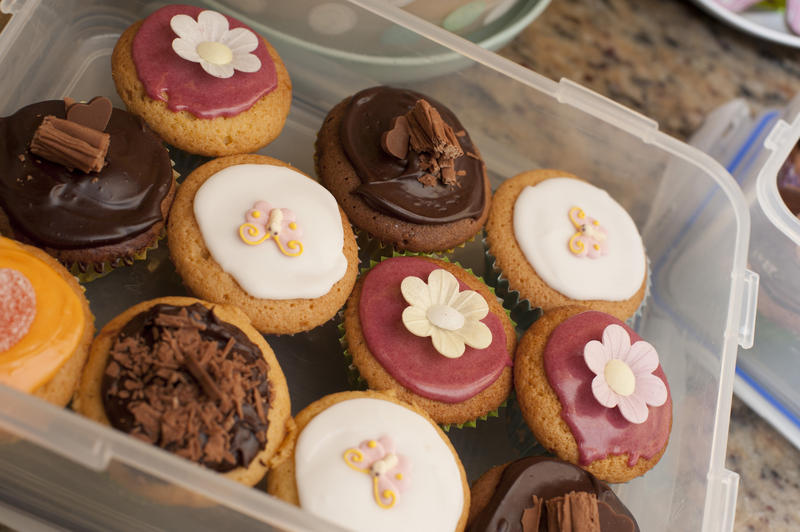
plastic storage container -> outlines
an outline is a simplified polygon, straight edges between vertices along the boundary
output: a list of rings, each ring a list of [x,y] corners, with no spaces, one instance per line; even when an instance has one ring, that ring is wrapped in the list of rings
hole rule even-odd
[[[752,227],[749,255],[750,268],[761,276],[754,348],[739,353],[734,391],[800,449],[800,221],[787,208],[778,193],[777,177],[792,148],[800,141],[800,94],[784,109],[767,111],[753,117],[745,100],[734,100],[712,112],[690,142],[709,153],[724,165],[741,185],[750,209]]]
[[[294,101],[284,133],[265,152],[313,173],[313,140],[325,114],[336,102],[362,88],[390,80],[443,101],[459,116],[484,155],[493,185],[521,171],[541,167],[559,168],[581,175],[607,190],[630,212],[641,231],[652,266],[652,293],[635,329],[657,347],[673,393],[674,419],[669,447],[659,464],[645,476],[615,489],[646,531],[732,530],[738,480],[724,465],[737,346],[751,343],[757,277],[745,271],[750,219],[741,191],[726,171],[707,155],[658,131],[657,124],[569,81],[553,82],[380,1],[362,0],[346,3],[358,19],[353,48],[321,53],[332,46],[301,18],[322,1],[273,2],[261,15],[242,16],[231,2],[197,2],[240,16],[269,38],[284,58],[294,83]],[[0,489],[0,509],[9,525],[24,527],[34,522],[81,530],[151,529],[234,530],[332,530],[336,528],[258,491],[240,486],[170,454],[28,396],[0,387]],[[134,1],[112,5],[101,1],[1,1],[0,8],[15,13],[0,37],[0,116],[31,102],[68,95],[84,99],[103,93],[120,105],[111,81],[109,56],[119,33],[162,4]],[[335,321],[304,334],[269,339],[288,377],[295,412],[322,395],[347,388]],[[100,327],[114,314],[142,299],[184,292],[163,245],[146,261],[88,284],[87,292]],[[516,422],[511,408],[471,429],[449,431],[472,481],[489,467],[527,453],[528,429]],[[381,48],[370,28],[387,27],[415,38],[397,54],[394,69],[373,68],[376,62],[394,61],[362,54]],[[441,76],[433,59],[424,73],[409,71],[405,58],[455,58],[462,70]],[[477,240],[458,252],[457,258],[480,273],[483,269],[482,245]],[[178,171],[185,175],[198,160],[173,151]]]

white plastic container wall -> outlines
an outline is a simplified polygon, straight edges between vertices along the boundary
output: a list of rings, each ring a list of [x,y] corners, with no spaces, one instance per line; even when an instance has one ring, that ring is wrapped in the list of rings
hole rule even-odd
[[[779,195],[778,177],[792,149],[800,140],[800,96],[796,96],[784,109],[766,111],[754,117],[744,100],[734,100],[713,111],[691,142],[710,154],[724,165],[741,185],[750,209],[752,224],[748,266],[760,276],[759,299],[753,349],[739,352],[734,391],[800,449],[800,297],[800,220],[792,214]]]
[[[755,286],[745,269],[750,220],[742,195],[728,173],[708,156],[658,131],[655,123],[569,81],[553,82],[378,0],[343,2],[356,22],[335,40],[306,23],[306,15],[325,1],[274,2],[230,1],[196,3],[236,15],[270,40],[283,57],[294,83],[294,99],[288,122],[280,138],[263,151],[313,174],[313,141],[324,116],[336,102],[364,87],[387,82],[421,91],[447,104],[459,116],[483,154],[494,186],[523,170],[555,167],[577,174],[607,190],[629,211],[641,231],[652,266],[652,292],[635,329],[657,347],[674,396],[674,419],[669,446],[660,463],[649,474],[615,489],[646,531],[689,530],[719,531],[732,529],[738,477],[724,466],[737,343],[749,343]],[[190,529],[333,530],[332,526],[253,489],[245,488],[128,436],[0,386],[0,428],[7,434],[0,441],[0,506],[23,527],[34,520],[72,529],[101,530],[128,528]],[[15,13],[0,37],[0,115],[8,115],[27,103],[68,95],[81,99],[106,94],[120,107],[110,75],[110,52],[123,29],[163,4],[136,0],[112,5],[101,1],[1,1],[0,8]],[[294,412],[322,395],[348,388],[334,321],[308,333],[269,339],[289,380]],[[136,302],[161,295],[185,293],[162,245],[146,262],[90,283],[86,289],[100,328],[109,318]],[[510,407],[473,428],[449,432],[472,481],[491,466],[532,452],[527,428],[518,424]],[[455,256],[478,273],[484,269],[481,244],[478,238]],[[177,170],[185,176],[199,160],[172,150]],[[172,486],[169,498],[153,498],[154,487]]]

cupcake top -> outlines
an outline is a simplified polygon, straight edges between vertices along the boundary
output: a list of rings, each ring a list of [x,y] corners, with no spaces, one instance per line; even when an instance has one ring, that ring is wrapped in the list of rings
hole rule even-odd
[[[527,457],[503,466],[495,486],[488,486],[492,494],[480,501],[474,496],[473,505],[483,505],[474,516],[472,510],[467,532],[495,532],[499,530],[510,532],[537,532],[541,530],[560,530],[566,516],[573,520],[570,530],[598,530],[602,532],[638,532],[638,525],[629,511],[606,484],[589,473],[569,463],[550,457]],[[483,476],[473,487],[473,492],[488,480],[488,474],[485,480]]]
[[[0,382],[23,391],[32,392],[51,379],[73,354],[83,338],[87,318],[84,312],[84,303],[60,273],[12,240],[0,236]]]
[[[324,295],[346,274],[348,262],[343,250],[344,236],[341,213],[333,196],[314,180],[289,167],[266,164],[235,164],[224,168],[207,179],[198,189],[193,201],[193,211],[205,244],[215,261],[252,297],[267,299],[317,298]]]
[[[633,297],[641,289],[646,273],[646,259],[642,240],[630,215],[605,191],[581,180],[569,177],[552,177],[541,181],[535,185],[524,187],[517,197],[513,207],[513,233],[525,258],[542,280],[553,289],[573,300],[596,300],[619,301]]]
[[[168,5],[154,12],[143,21],[132,42],[132,55],[137,74],[149,98],[164,101],[169,109],[176,112],[184,110],[199,118],[231,117],[249,109],[262,97],[275,89],[277,85],[276,68],[263,40],[242,22],[217,12],[186,5]]]
[[[86,105],[58,100],[33,103],[0,121],[0,208],[8,217],[14,234],[39,245],[61,250],[94,247],[122,242],[144,232],[163,220],[162,203],[170,192],[174,179],[168,153],[159,139],[137,117],[119,109],[112,109],[106,98],[96,98]],[[110,113],[106,120],[96,120],[95,115]],[[101,152],[103,142],[108,152]]]
[[[561,406],[561,417],[568,426],[577,443],[579,464],[585,466],[613,455],[628,454],[628,467],[634,467],[640,459],[649,460],[663,452],[668,440],[671,427],[672,403],[667,382],[655,348],[617,318],[599,311],[585,311],[568,318],[557,326],[548,337],[543,353],[543,365],[547,380],[555,393]]]
[[[219,319],[211,309],[199,303],[184,306],[159,303],[131,318],[112,341],[102,380],[101,394],[104,411],[111,425],[138,438],[221,472],[248,466],[255,456],[265,448],[269,424],[268,413],[273,399],[269,368],[260,349],[237,326]]]
[[[385,214],[416,224],[442,224],[469,218],[480,218],[486,206],[484,165],[468,134],[456,117],[448,108],[433,99],[411,90],[380,86],[363,90],[352,97],[344,112],[340,132],[342,148],[362,183],[355,190],[371,207]]]
[[[297,439],[294,455],[295,476],[300,506],[307,511],[351,529],[362,531],[455,530],[465,510],[464,486],[461,466],[440,430],[431,422],[411,409],[398,403],[370,396],[347,399],[334,403],[315,415],[302,429]]]
[[[369,351],[385,370],[404,387],[423,397],[447,403],[460,403],[474,396],[494,383],[512,362],[508,349],[505,325],[499,316],[489,311],[489,306],[483,296],[431,260],[412,256],[400,256],[383,260],[368,271],[363,282],[358,306],[361,329]]]

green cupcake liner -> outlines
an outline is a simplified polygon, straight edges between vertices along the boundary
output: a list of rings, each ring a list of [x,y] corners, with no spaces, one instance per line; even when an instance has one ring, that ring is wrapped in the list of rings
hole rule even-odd
[[[353,389],[360,390],[365,390],[369,388],[368,384],[356,367],[346,339],[344,323],[343,318],[337,326],[339,333],[339,341],[347,369],[348,382]],[[400,251],[392,250],[392,254],[379,260],[369,259],[369,266],[363,266],[360,271],[360,275],[363,275],[376,265],[386,259],[401,256],[413,256],[434,258],[457,265],[477,278],[485,281],[482,276],[477,275],[469,268],[465,267],[457,261],[452,261],[447,257],[442,257],[420,252]],[[461,423],[440,424],[441,429],[447,432],[452,428],[476,428],[478,421],[499,417],[499,410],[507,406],[508,398],[496,408],[477,418]],[[516,329],[517,324],[506,307],[503,308]],[[490,291],[497,297],[494,288],[487,284]]]
[[[362,263],[371,260],[378,260],[391,257],[396,253],[403,253],[418,254],[435,258],[444,258],[448,255],[453,253],[456,249],[465,247],[467,243],[475,241],[477,235],[474,235],[465,241],[452,248],[428,252],[399,251],[393,243],[384,241],[377,237],[362,229],[354,227],[354,229],[361,254]]]
[[[496,260],[490,251],[488,242],[485,236],[482,240],[486,267],[486,281],[488,285],[494,287],[496,293],[502,300],[506,309],[510,310],[512,318],[518,323],[519,330],[521,334],[534,323],[543,313],[542,309],[533,305],[529,300],[525,298],[517,291],[511,288],[509,281],[504,277],[501,270],[496,264]],[[646,255],[646,278],[645,293],[639,305],[633,315],[625,321],[634,330],[639,324],[651,292],[652,280],[652,273],[650,259]]]

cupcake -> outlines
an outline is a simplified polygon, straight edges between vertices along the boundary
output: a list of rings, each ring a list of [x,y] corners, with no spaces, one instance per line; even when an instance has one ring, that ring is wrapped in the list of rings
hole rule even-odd
[[[491,413],[504,403],[512,389],[512,359],[516,342],[514,325],[498,300],[481,280],[455,264],[424,256],[398,256],[385,259],[367,271],[359,280],[348,301],[344,315],[345,340],[355,368],[371,389],[394,392],[400,399],[418,405],[439,424],[465,424]]]
[[[589,473],[571,464],[554,458],[537,456],[520,459],[491,469],[482,475],[473,485],[471,491],[471,502],[467,532],[496,532],[500,530],[511,532],[550,530],[593,530],[601,532],[639,532],[638,524],[630,512],[607,485]]]
[[[246,313],[259,331],[271,334],[291,334],[309,330],[331,319],[344,304],[355,282],[358,271],[358,250],[350,224],[329,192],[312,179],[282,161],[261,155],[238,155],[215,159],[199,167],[188,176],[178,193],[168,224],[168,237],[171,257],[186,286],[199,297],[213,302],[236,305]]]
[[[23,391],[60,406],[68,404],[78,386],[81,372],[86,361],[94,331],[94,319],[82,289],[76,280],[61,264],[39,249],[0,236],[0,383]]]
[[[284,125],[291,103],[291,80],[279,56],[272,46],[240,21],[217,12],[186,5],[167,5],[127,29],[121,36],[112,53],[112,75],[120,97],[131,112],[140,116],[169,144],[191,153],[209,156],[218,156],[252,152],[268,144],[278,136]]]
[[[486,239],[489,257],[500,277],[502,286],[507,282],[509,291],[518,293],[520,298],[546,311],[563,305],[579,305],[611,314],[623,320],[632,317],[643,302],[647,283],[647,261],[642,240],[630,215],[606,192],[566,172],[555,170],[535,170],[522,173],[504,182],[496,191],[486,228]]]
[[[470,497],[463,466],[447,437],[424,412],[389,395],[368,391],[364,392],[343,392],[322,397],[296,415],[296,431],[288,435],[280,453],[283,458],[269,473],[266,485],[269,493],[300,507],[305,511],[350,530],[387,532],[413,530],[462,531],[466,523]]]
[[[617,318],[601,312],[573,306],[549,310],[527,330],[517,348],[514,380],[516,395],[523,417],[538,441],[561,459],[580,466],[601,479],[610,482],[625,482],[645,473],[659,461],[667,447],[672,421],[672,402],[667,381],[655,348]]]
[[[102,329],[93,343],[74,408],[83,415],[225,475],[233,480],[252,487],[262,478],[285,435],[290,418],[290,401],[285,378],[272,350],[239,309],[183,297],[166,297],[140,303],[117,316]]]
[[[113,109],[108,98],[98,97],[85,104],[70,99],[39,102],[25,107],[8,117],[0,119],[0,226],[0,233],[42,248],[60,261],[83,280],[88,280],[143,257],[163,233],[166,216],[176,188],[173,170],[168,153],[160,139],[147,128],[138,117],[119,109]]]
[[[322,184],[331,191],[354,225],[370,236],[364,240],[372,244],[384,243],[399,249],[423,252],[443,251],[462,244],[481,230],[488,215],[491,194],[484,163],[465,129],[449,109],[431,98],[410,90],[379,86],[363,90],[339,103],[329,112],[318,134],[315,154],[316,170]]]

